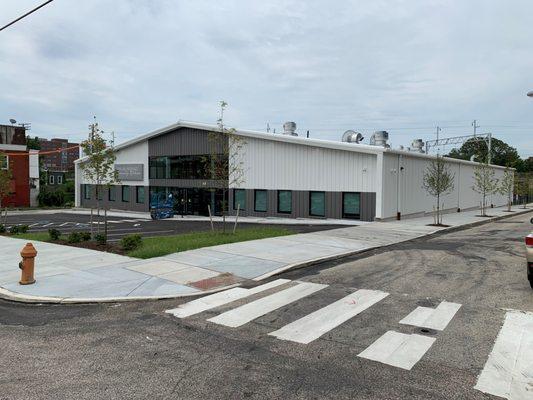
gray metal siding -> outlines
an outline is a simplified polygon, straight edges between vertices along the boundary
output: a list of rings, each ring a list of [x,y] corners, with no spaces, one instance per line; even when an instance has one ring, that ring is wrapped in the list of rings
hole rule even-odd
[[[191,179],[150,179],[149,181],[151,187],[160,186],[165,187],[188,188],[201,188],[205,189],[214,188],[224,188],[224,182],[222,181],[211,180]]]
[[[145,195],[144,203],[137,203],[136,194],[137,196],[136,186],[130,186],[130,202],[122,202],[122,186],[116,186],[116,197],[115,201],[109,201],[109,191],[106,187],[103,191],[102,200],[99,201],[101,207],[107,209],[114,209],[132,211],[145,212],[149,211],[149,187],[144,185]],[[96,208],[96,201],[95,192],[92,188],[93,185],[80,185],[81,201],[81,207],[90,208]],[[88,187],[91,192],[91,199],[85,199],[85,190]]]
[[[168,156],[191,155],[201,155],[210,153],[209,132],[203,130],[188,128],[180,128],[163,135],[150,139],[149,140],[149,156]],[[222,152],[222,146],[219,146],[218,151]]]
[[[309,215],[309,191],[292,191],[292,213],[277,213],[277,190],[267,190],[267,212],[256,212],[254,209],[254,189],[246,189],[246,209],[240,212],[240,216],[267,217],[292,218],[322,218]],[[342,192],[325,192],[326,205],[325,203],[326,213],[325,218],[338,219],[342,219]],[[375,216],[376,200],[376,193],[365,192],[361,194],[361,201],[360,220],[365,221],[373,221]],[[233,208],[233,190],[229,190],[229,206],[231,215],[235,215],[236,211]]]

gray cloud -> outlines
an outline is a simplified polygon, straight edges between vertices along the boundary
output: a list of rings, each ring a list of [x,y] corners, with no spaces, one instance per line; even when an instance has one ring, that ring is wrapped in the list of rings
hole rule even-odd
[[[221,2],[206,1],[95,0],[80,2],[57,0],[31,16],[0,33],[0,120],[15,118],[33,123],[33,133],[43,136],[71,135],[78,140],[95,114],[108,131],[115,130],[120,141],[173,122],[179,118],[209,122],[217,120],[217,101],[224,98],[230,105],[227,115],[229,125],[263,130],[268,122],[279,129],[284,120],[296,120],[301,131],[310,130],[313,137],[336,139],[348,128],[361,130],[368,135],[374,129],[389,129],[393,145],[408,145],[414,137],[433,138],[436,124],[444,126],[443,135],[470,134],[470,123],[475,117],[486,130],[516,146],[524,156],[533,154],[533,101],[524,95],[533,88],[533,50],[531,45],[533,4],[526,0],[504,3],[496,0],[448,1],[290,1],[286,0],[256,1],[232,0]],[[32,6],[26,2],[3,0],[0,23],[11,20]]]

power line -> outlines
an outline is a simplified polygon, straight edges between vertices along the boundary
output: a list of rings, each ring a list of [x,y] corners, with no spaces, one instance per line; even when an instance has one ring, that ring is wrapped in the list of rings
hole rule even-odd
[[[19,21],[48,4],[52,2],[54,0],[49,0],[35,8],[21,16],[4,26],[0,28],[0,32],[1,31],[5,29]]]

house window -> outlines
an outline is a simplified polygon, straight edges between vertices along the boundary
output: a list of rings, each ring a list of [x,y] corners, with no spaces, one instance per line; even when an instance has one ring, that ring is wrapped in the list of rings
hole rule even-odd
[[[63,183],[63,179],[61,178],[64,178],[60,175],[58,175],[57,178],[57,184],[59,185]]]
[[[111,201],[116,201],[116,186],[111,186],[109,187],[108,196],[108,200]]]
[[[89,200],[91,199],[90,187],[91,186],[86,184],[85,186],[84,184],[84,199]]]
[[[317,216],[324,217],[325,215],[325,192],[309,192],[309,215],[313,216]]]
[[[49,175],[49,183],[50,185],[54,185],[55,181],[55,179],[54,175]]]
[[[267,210],[267,191],[265,190],[255,190],[254,193],[254,211],[259,212],[266,212]]]
[[[103,200],[103,194],[104,188],[100,186],[101,187],[97,186],[96,187],[97,198],[99,201]]]
[[[283,213],[290,214],[292,211],[292,191],[286,190],[279,190],[278,192],[277,207],[278,213]]]
[[[7,170],[9,167],[9,158],[8,156],[4,154],[5,155],[0,154],[0,169]]]
[[[145,188],[142,186],[136,186],[136,202],[139,203],[144,204],[145,202]]]
[[[239,207],[240,210],[245,210],[246,206],[246,191],[243,189],[234,189],[233,206],[233,207],[235,211]]]
[[[350,192],[343,192],[343,218],[347,218],[358,219],[360,218],[360,193]]]
[[[130,187],[128,186],[122,186],[122,201],[125,202],[129,202],[130,200]]]

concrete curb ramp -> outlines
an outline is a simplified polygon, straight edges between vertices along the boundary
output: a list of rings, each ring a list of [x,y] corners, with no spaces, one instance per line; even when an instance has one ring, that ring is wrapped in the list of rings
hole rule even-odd
[[[36,286],[19,286],[13,276],[13,271],[0,271],[0,298],[12,301],[28,303],[57,303],[61,304],[118,302],[167,299],[198,296],[226,290],[240,285],[245,280],[260,281],[289,270],[338,259],[386,247],[415,239],[443,234],[529,213],[531,209],[522,209],[509,213],[499,209],[491,209],[491,214],[498,214],[493,217],[475,217],[476,211],[445,215],[445,222],[453,225],[449,227],[434,227],[426,225],[432,222],[432,217],[427,217],[389,222],[378,222],[355,227],[348,227],[324,231],[221,245],[178,253],[147,260],[139,260],[121,256],[116,257],[116,261],[94,267],[92,260],[99,255],[107,259],[117,255],[96,252],[86,269],[79,268],[72,275],[88,276],[89,282],[78,292],[79,296],[59,294],[66,282],[56,279],[59,291],[57,296],[40,295],[35,291]],[[115,279],[123,279],[122,293],[115,296],[98,296],[90,293],[94,285],[94,292],[98,292],[100,283],[115,282]],[[194,286],[196,281],[215,279],[222,276],[230,276],[228,284],[202,290]],[[39,266],[36,275],[38,283],[44,279],[52,280],[53,271],[39,279]],[[57,254],[45,246],[43,256],[50,252],[50,257],[57,258]],[[67,266],[76,260],[62,252]],[[146,284],[145,295],[136,295],[136,290]],[[8,238],[20,241],[13,248],[23,244],[24,240]],[[130,281],[122,277],[122,273],[132,277]],[[96,278],[93,285],[90,281],[96,275],[104,276]],[[11,283],[5,284],[7,275]],[[166,290],[160,290],[162,284]],[[77,293],[74,286],[72,293]],[[18,292],[15,288],[26,292]]]

